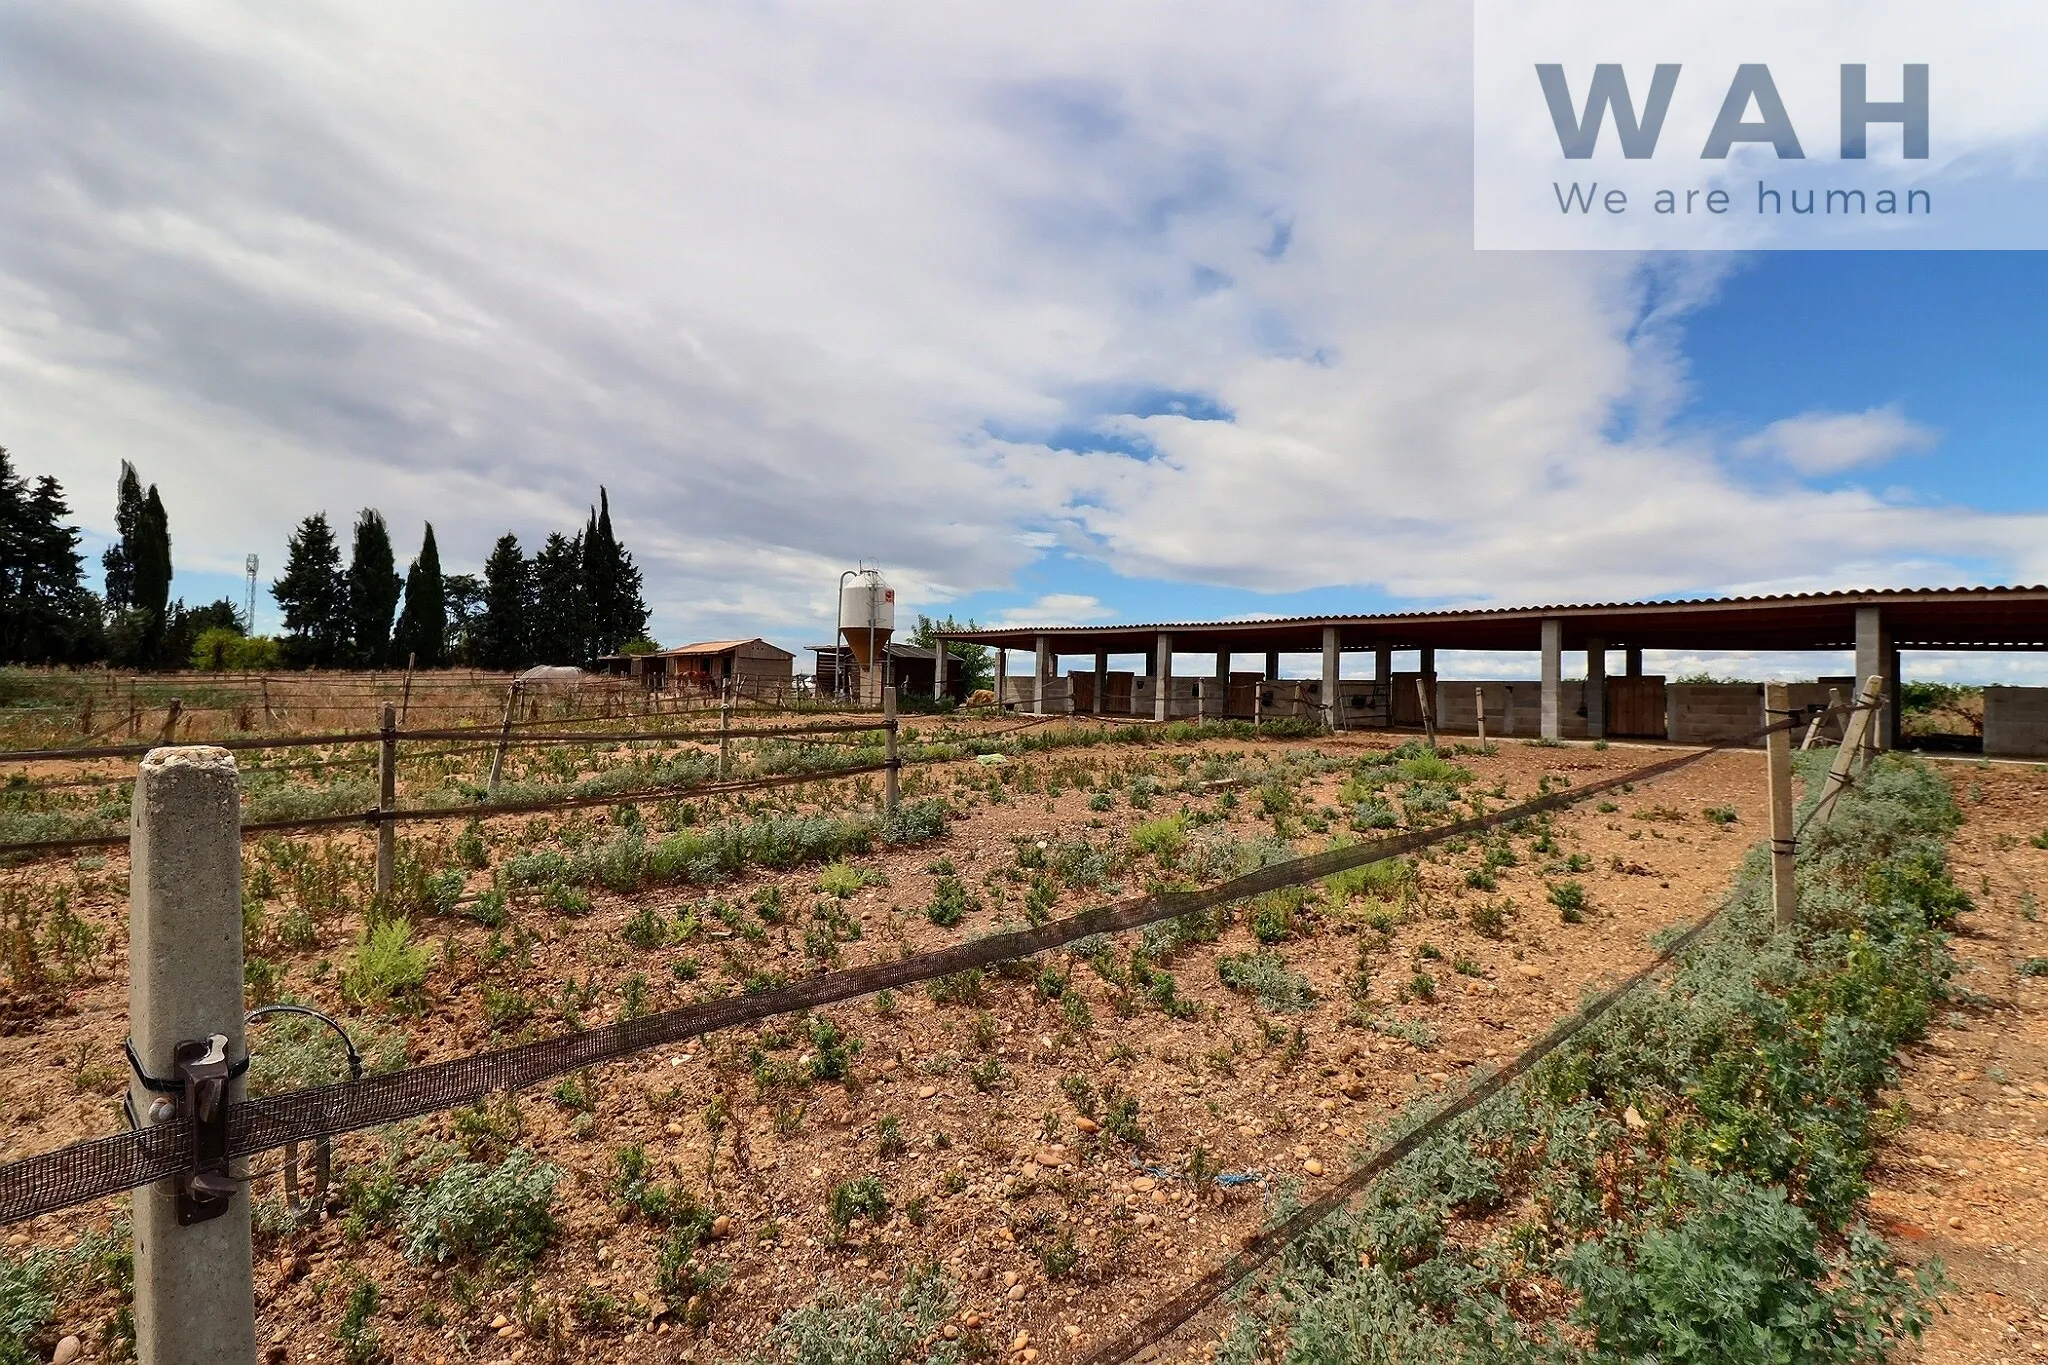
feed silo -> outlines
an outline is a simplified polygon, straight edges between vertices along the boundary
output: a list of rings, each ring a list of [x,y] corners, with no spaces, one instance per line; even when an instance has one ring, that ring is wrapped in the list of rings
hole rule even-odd
[[[838,610],[838,640],[851,653],[859,668],[860,699],[880,703],[881,687],[886,684],[886,650],[895,625],[895,593],[878,570],[864,567],[842,574]],[[841,692],[850,691],[842,677]]]

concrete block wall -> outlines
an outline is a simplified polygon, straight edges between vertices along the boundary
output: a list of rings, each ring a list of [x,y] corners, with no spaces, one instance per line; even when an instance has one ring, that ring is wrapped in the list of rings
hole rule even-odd
[[[1541,681],[1492,682],[1439,680],[1435,698],[1438,729],[1452,733],[1475,733],[1478,701],[1474,689],[1483,692],[1488,738],[1535,738],[1541,734]],[[1583,739],[1588,737],[1586,716],[1582,715],[1585,685],[1582,679],[1560,681],[1561,739]]]
[[[1763,692],[1760,684],[1666,684],[1667,736],[1673,743],[1692,744],[1714,743],[1751,733],[1764,725]]]
[[[1988,686],[1983,690],[1984,708],[1983,740],[1985,756],[2025,758],[2048,758],[2048,688]]]
[[[1046,679],[1044,709],[1047,714],[1071,714],[1073,710],[1073,688],[1071,679],[1065,676]],[[1027,675],[1022,677],[1013,676],[1006,678],[1007,690],[1004,702],[1018,711],[1027,713],[1033,711],[1035,691],[1035,679]]]

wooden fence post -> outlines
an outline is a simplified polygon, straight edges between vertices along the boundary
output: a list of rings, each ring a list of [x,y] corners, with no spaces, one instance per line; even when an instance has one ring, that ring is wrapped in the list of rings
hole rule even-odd
[[[1822,793],[1808,819],[1824,824],[1831,816],[1832,810],[1841,792],[1848,785],[1852,765],[1862,747],[1882,690],[1882,677],[1874,674],[1868,678],[1860,692],[1857,703],[1846,719],[1843,737],[1825,782]]]
[[[182,713],[182,700],[174,697],[169,702],[166,718],[159,735],[158,744],[169,745],[175,743],[177,727]]]
[[[720,713],[720,730],[717,780],[722,781],[727,777],[729,754],[729,731],[731,727],[731,683],[728,678],[721,684]]]
[[[1793,719],[1787,684],[1773,682],[1764,685],[1765,721],[1773,727],[1766,738],[1772,858],[1772,884],[1775,927],[1780,931],[1791,928],[1796,918],[1796,845],[1794,836],[1791,737],[1788,727]]]
[[[396,807],[396,769],[398,746],[396,709],[391,702],[382,705],[378,769],[379,789],[378,809],[387,814]],[[388,818],[380,818],[377,828],[375,874],[375,893],[379,900],[388,902],[394,883],[396,824]]]
[[[515,679],[510,685],[503,720],[500,739],[494,755],[487,784],[487,795],[494,794],[498,786],[515,718],[519,694],[519,684]]]
[[[1432,752],[1438,747],[1431,704],[1423,676],[1417,676],[1415,683],[1427,743]]]
[[[203,1121],[241,1096],[247,1053],[244,1036],[240,816],[236,765],[226,750],[199,746],[154,750],[140,763],[132,806],[130,1025],[138,1065],[161,1082],[188,1074],[188,1089],[174,1094],[131,1083],[130,1101],[139,1122],[146,1126],[196,1109],[193,1170],[136,1191],[133,1204],[134,1316],[137,1355],[142,1365],[232,1365],[256,1361],[250,1199],[247,1183],[231,1178],[226,1160],[226,1125]]]
[[[892,819],[897,815],[900,802],[900,775],[898,749],[897,688],[892,685],[882,688],[883,721],[885,729],[885,814]]]
[[[409,696],[417,653],[409,652],[403,684],[400,707],[399,722],[404,724],[409,714]]]

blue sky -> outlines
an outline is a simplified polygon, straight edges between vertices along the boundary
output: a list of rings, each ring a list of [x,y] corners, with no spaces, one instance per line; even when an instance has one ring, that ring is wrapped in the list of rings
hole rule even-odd
[[[122,457],[163,488],[185,598],[239,597],[242,556],[259,553],[266,587],[301,516],[378,507],[406,556],[432,519],[449,569],[475,569],[497,535],[575,529],[603,482],[667,641],[759,634],[798,647],[829,632],[837,575],[863,559],[887,570],[905,608],[997,620],[1135,620],[2048,578],[2048,508],[2036,459],[2044,272],[2036,256],[1474,252],[1469,18],[1454,6],[1299,1],[1285,18],[1222,2],[970,12],[922,0],[821,11],[607,2],[570,10],[455,2],[409,10],[311,3],[252,26],[224,8],[85,0],[0,11],[0,437],[26,470],[62,477],[97,550]],[[2032,678],[2032,659],[1922,661],[1930,669]]]

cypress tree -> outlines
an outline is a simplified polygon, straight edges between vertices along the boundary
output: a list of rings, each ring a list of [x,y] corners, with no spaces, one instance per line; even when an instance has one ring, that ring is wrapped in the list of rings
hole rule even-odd
[[[608,492],[601,485],[599,506],[593,510],[585,535],[585,582],[591,623],[589,658],[618,653],[622,646],[644,634],[649,613],[642,594],[642,578],[629,553],[616,540],[609,515]]]
[[[536,607],[532,635],[534,657],[543,664],[582,664],[587,661],[588,611],[584,588],[584,536],[570,537],[551,532],[533,561],[533,590]]]
[[[355,524],[348,580],[348,597],[354,658],[360,668],[382,668],[390,655],[393,623],[401,589],[401,580],[395,571],[393,552],[387,526],[378,510],[365,508]]]
[[[116,540],[101,556],[105,576],[104,593],[108,608],[117,612],[135,606],[135,574],[144,499],[137,472],[131,462],[123,459],[118,482],[115,514]]]
[[[145,495],[139,521],[139,542],[133,555],[135,608],[143,614],[142,653],[145,662],[183,664],[183,660],[166,660],[161,657],[165,640],[173,572],[167,513],[156,486],[151,483]]]
[[[323,512],[306,517],[288,541],[286,566],[283,575],[273,582],[271,591],[280,608],[287,634],[284,644],[285,661],[295,667],[337,667],[346,661],[350,627],[347,580],[343,574],[338,544]]]
[[[483,613],[476,629],[475,654],[480,665],[488,669],[513,672],[531,665],[532,574],[515,534],[509,532],[499,538],[485,564]]]
[[[419,668],[437,668],[447,662],[448,623],[442,573],[433,528],[428,522],[418,556],[412,561],[405,579],[404,606],[395,631],[393,646],[393,664],[399,664],[410,656]]]

